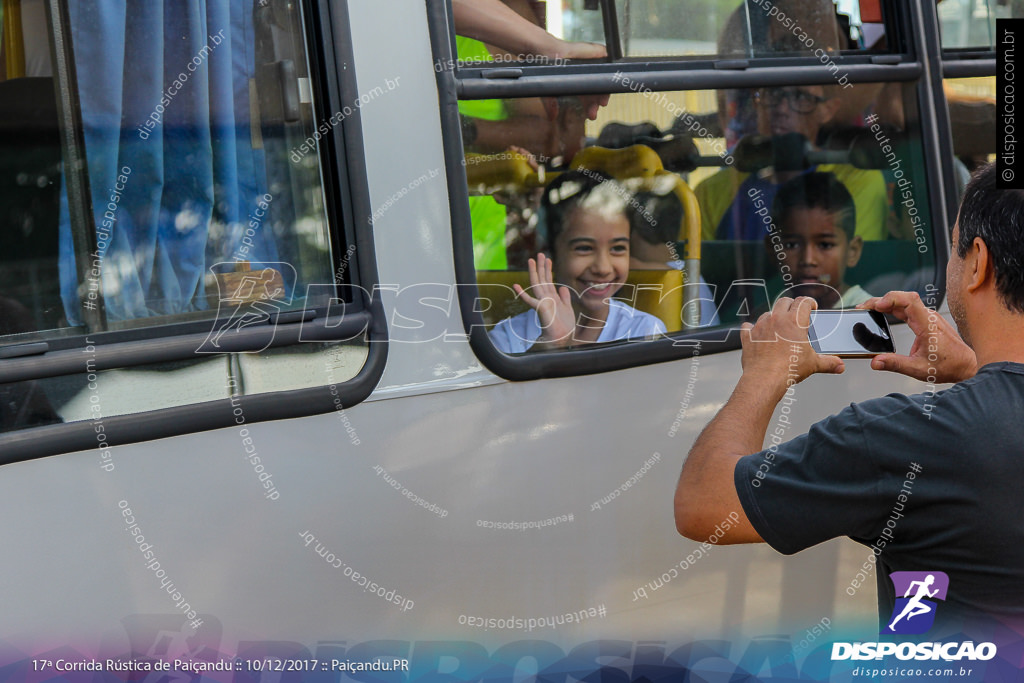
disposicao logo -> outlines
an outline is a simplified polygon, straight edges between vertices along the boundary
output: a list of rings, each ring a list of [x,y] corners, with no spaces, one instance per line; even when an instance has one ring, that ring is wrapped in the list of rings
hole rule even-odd
[[[894,584],[896,596],[894,608],[887,627],[880,632],[884,634],[923,634],[933,626],[938,605],[937,600],[946,600],[949,583],[948,575],[939,571],[921,572],[902,571],[890,573],[890,579]]]
[[[948,574],[938,571],[913,572],[903,571],[890,573],[897,598],[887,626],[879,633],[908,635],[925,633],[933,626],[939,602],[946,600],[949,584]],[[854,642],[833,642],[831,660],[877,660],[894,655],[900,660],[937,660],[950,661],[965,660],[972,661],[993,659],[998,650],[993,643],[985,642],[975,645],[972,641],[960,642]]]

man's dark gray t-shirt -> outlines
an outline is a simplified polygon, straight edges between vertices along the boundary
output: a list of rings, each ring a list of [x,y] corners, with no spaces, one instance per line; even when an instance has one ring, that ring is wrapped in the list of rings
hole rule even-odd
[[[867,546],[881,547],[876,566],[880,617],[885,620],[891,612],[895,596],[888,574],[894,571],[943,571],[950,577],[944,612],[1024,617],[1024,364],[1004,362],[985,365],[976,376],[943,391],[909,396],[895,394],[855,404],[814,425],[805,436],[741,459],[735,468],[735,484],[745,513],[759,535],[779,552],[791,554],[832,538],[846,536]]]

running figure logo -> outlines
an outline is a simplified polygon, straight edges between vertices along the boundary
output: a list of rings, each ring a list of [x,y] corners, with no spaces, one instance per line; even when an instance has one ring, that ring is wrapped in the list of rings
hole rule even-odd
[[[897,596],[889,625],[880,633],[887,634],[922,634],[929,630],[934,622],[937,606],[936,600],[945,600],[949,582],[948,576],[943,572],[936,571],[924,572],[903,571],[890,573],[890,578],[893,582]]]

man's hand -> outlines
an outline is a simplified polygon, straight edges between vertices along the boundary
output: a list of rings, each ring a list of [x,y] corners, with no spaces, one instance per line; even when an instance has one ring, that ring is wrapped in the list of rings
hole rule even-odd
[[[938,313],[926,307],[916,292],[893,291],[881,297],[872,298],[857,307],[893,315],[906,322],[916,336],[909,355],[893,354],[881,354],[874,357],[871,362],[872,369],[893,371],[923,381],[932,380],[939,383],[956,382],[972,377],[977,372],[977,359],[975,353],[960,337],[956,330]]]
[[[836,356],[817,354],[808,342],[808,329],[810,325],[810,313],[818,307],[816,301],[809,297],[790,298],[781,296],[776,302],[771,312],[763,314],[754,326],[745,322],[741,331],[743,374],[784,388],[789,384],[795,384],[815,373],[842,373],[845,368],[842,359]]]
[[[607,56],[607,50],[604,45],[586,42],[570,42],[551,36],[546,45],[536,51],[551,58],[558,59],[600,59]]]

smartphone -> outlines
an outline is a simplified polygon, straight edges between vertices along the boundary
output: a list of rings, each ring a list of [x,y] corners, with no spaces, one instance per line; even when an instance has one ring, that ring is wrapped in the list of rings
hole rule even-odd
[[[852,358],[873,356],[882,353],[895,353],[894,343],[885,315],[876,311],[852,309],[818,310],[811,312],[811,323],[807,334],[812,347],[817,353]]]

